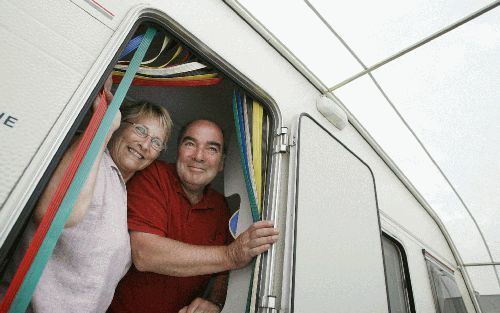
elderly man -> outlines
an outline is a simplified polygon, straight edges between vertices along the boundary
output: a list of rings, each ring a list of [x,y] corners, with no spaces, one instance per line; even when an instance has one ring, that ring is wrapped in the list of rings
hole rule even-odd
[[[178,139],[178,154],[176,164],[167,164],[157,161],[136,176],[128,185],[129,205],[128,220],[134,265],[117,287],[109,312],[149,312],[181,313],[202,312],[220,312],[226,295],[228,270],[240,268],[249,263],[253,257],[267,250],[277,240],[278,232],[268,220],[255,223],[228,245],[228,210],[223,197],[208,186],[219,172],[223,170],[224,154],[224,140],[221,128],[210,120],[195,120],[184,127]],[[210,294],[206,298],[202,297],[212,276],[214,281]]]

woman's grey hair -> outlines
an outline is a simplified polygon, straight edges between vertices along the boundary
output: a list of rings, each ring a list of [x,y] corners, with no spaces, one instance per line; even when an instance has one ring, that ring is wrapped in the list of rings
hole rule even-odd
[[[139,118],[143,116],[153,118],[158,118],[159,121],[165,132],[165,136],[164,141],[166,143],[170,137],[171,133],[172,133],[173,123],[169,113],[164,107],[150,102],[144,101],[140,101],[142,102],[124,103],[120,109],[122,117],[122,121],[127,121]]]

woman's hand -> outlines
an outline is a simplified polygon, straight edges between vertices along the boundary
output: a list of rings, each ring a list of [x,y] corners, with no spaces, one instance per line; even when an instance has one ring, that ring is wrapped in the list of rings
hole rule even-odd
[[[94,112],[98,109],[97,108],[101,99],[101,94],[104,94],[106,101],[107,105],[109,106],[113,98],[113,93],[111,92],[112,84],[113,84],[112,79],[112,75],[110,74],[108,78],[106,80],[103,87],[102,91],[103,92],[98,94],[94,101],[93,106],[92,108]],[[121,121],[121,113],[118,109],[118,111],[113,120],[112,124],[110,128],[110,133],[112,133],[118,129],[120,125]]]

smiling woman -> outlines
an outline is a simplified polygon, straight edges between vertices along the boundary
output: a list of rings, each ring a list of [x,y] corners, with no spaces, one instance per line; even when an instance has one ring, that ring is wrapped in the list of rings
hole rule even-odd
[[[121,108],[122,114],[122,122],[114,137],[110,140],[109,147],[110,153],[113,157],[125,180],[128,181],[136,171],[143,169],[159,156],[164,142],[168,142],[172,126],[172,122],[169,114],[165,108],[148,102],[140,102],[140,103],[125,105]],[[144,129],[145,133],[140,132],[138,129],[139,124]]]
[[[90,173],[81,191],[51,256],[34,291],[30,306],[36,312],[67,312],[72,310],[77,301],[82,312],[103,312],[109,305],[116,285],[131,264],[130,243],[126,220],[126,194],[125,183],[138,171],[146,167],[159,156],[160,151],[153,149],[150,141],[137,135],[133,127],[126,123],[120,123],[118,113]],[[136,103],[123,107],[124,117],[132,119],[149,127],[152,133],[159,136],[166,141],[170,133],[172,124],[169,114],[164,108],[148,103]],[[78,137],[66,152],[41,197],[34,213],[34,223],[30,223],[22,239],[25,244],[33,238],[35,226],[45,217],[48,204],[51,200],[63,174],[67,169],[68,160],[75,154],[76,146],[80,139]],[[109,82],[105,87],[110,101],[112,95],[108,92],[111,87]],[[86,297],[77,299],[73,295],[86,293]]]
[[[147,138],[150,138],[151,142],[151,146],[154,150],[159,151],[163,149],[165,145],[160,138],[149,135],[148,127],[147,126],[142,124],[138,124],[128,121],[124,121],[122,122],[127,123],[133,126],[135,132],[139,137],[144,138],[147,140]]]

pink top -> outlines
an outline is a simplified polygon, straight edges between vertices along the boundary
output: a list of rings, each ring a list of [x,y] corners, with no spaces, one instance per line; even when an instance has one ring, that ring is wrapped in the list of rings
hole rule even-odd
[[[34,293],[32,301],[32,308],[34,312],[60,313],[75,312],[105,312],[111,301],[117,284],[130,267],[131,263],[130,241],[127,226],[127,201],[125,184],[117,167],[106,149],[100,164],[93,196],[91,203],[83,220],[77,225],[64,229],[57,243],[52,256],[47,265]]]

